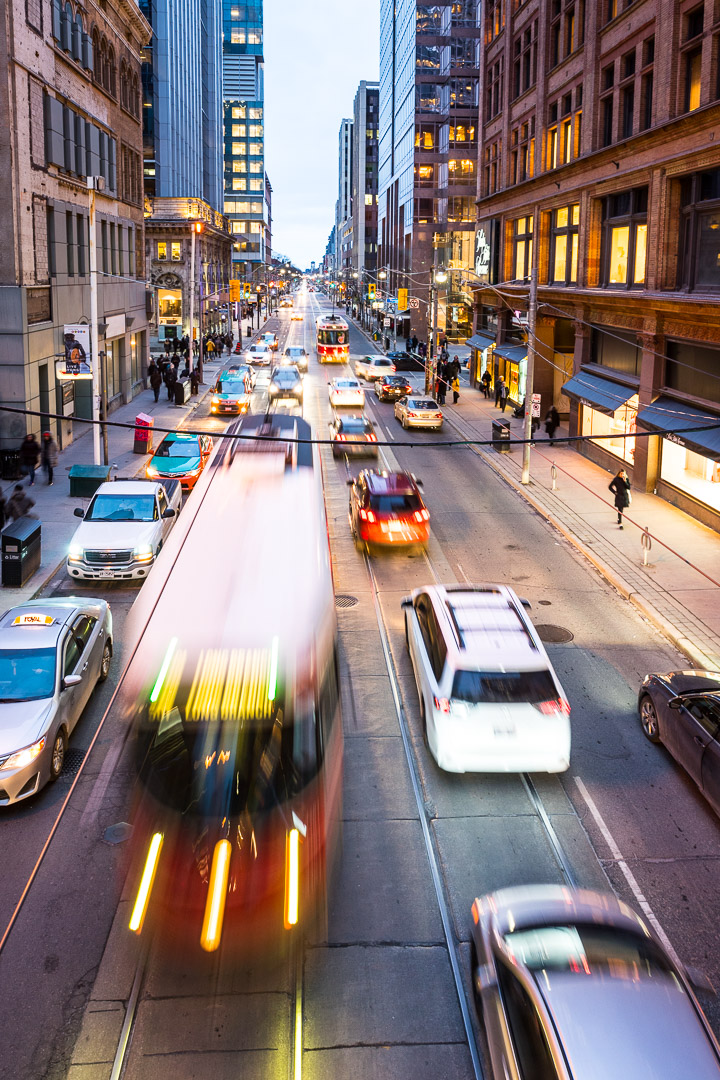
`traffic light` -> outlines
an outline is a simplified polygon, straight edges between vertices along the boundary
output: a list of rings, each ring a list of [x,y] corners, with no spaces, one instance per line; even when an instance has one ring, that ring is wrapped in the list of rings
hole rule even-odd
[[[376,295],[376,285],[373,283],[368,283],[368,300],[374,300]]]
[[[239,302],[241,298],[240,285],[240,281],[232,278],[229,283],[229,298],[231,302]]]
[[[243,287],[244,295],[246,298],[250,297],[251,293],[251,287],[250,283],[244,283]]]
[[[408,306],[408,288],[402,288],[398,290],[398,311],[406,311]]]

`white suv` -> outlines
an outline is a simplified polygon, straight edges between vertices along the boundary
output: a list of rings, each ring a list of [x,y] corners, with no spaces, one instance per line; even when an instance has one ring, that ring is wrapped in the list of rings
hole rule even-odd
[[[355,373],[358,378],[363,378],[370,381],[389,375],[395,374],[396,370],[395,366],[392,361],[382,354],[368,355],[355,362]]]
[[[568,701],[543,646],[517,595],[508,586],[488,585],[426,586],[403,598],[406,638],[417,686],[426,744],[440,768],[450,772],[562,772],[569,767],[571,739]]]

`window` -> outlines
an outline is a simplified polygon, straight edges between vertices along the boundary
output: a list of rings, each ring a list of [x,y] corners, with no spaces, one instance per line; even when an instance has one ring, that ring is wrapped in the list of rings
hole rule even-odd
[[[579,203],[553,210],[551,217],[551,253],[550,258],[551,282],[568,285],[577,284],[579,211]]]
[[[484,147],[484,174],[485,188],[484,195],[494,194],[498,188],[498,173],[500,149],[500,142],[497,140]]]
[[[167,242],[163,241],[157,241],[157,260],[166,260],[168,257],[168,247]]]
[[[245,138],[247,133],[247,128],[245,124],[232,124],[231,127],[231,135],[233,139],[240,138]]]
[[[682,286],[687,289],[720,290],[720,168],[686,177],[681,184],[682,231],[681,235],[682,261]]]
[[[551,22],[549,36],[549,67],[554,67],[568,56],[583,43],[583,36],[584,4],[576,5],[575,0],[552,0],[550,11]]]
[[[244,142],[232,142],[231,147],[231,153],[233,157],[241,157],[246,155],[247,151],[247,144]]]
[[[244,119],[246,114],[246,110],[245,106],[236,106],[231,108],[231,119]]]
[[[73,627],[73,631],[75,636],[83,649],[87,646],[96,624],[96,619],[83,615],[77,619]]]
[[[632,82],[621,90],[621,138],[626,139],[631,137],[633,133],[634,111],[634,82]]]
[[[698,47],[685,53],[683,59],[685,75],[684,96],[684,112],[690,112],[699,108],[701,99],[701,71],[702,49]]]
[[[533,86],[536,78],[536,57],[537,21],[534,21],[520,34],[516,38],[513,45],[513,97],[517,98]]]
[[[526,121],[517,126],[511,133],[511,150],[510,163],[511,169],[510,184],[518,184],[534,175],[534,143],[535,119],[533,115]]]
[[[172,241],[171,244],[171,257],[173,261],[180,261],[182,257],[182,241]]]
[[[472,180],[475,175],[475,161],[472,159],[462,159],[460,160],[450,160],[448,163],[448,182],[450,186],[457,184],[463,184]]]
[[[606,197],[603,207],[603,285],[630,288],[645,284],[646,271],[647,213],[648,188],[644,187]]]
[[[486,100],[485,119],[489,120],[498,115],[502,108],[502,103],[504,87],[504,60],[501,55],[496,62],[488,68],[486,94]]]
[[[66,641],[64,662],[63,669],[63,676],[65,677],[73,673],[79,662],[82,653],[82,649],[80,644],[72,633]]]
[[[513,273],[515,281],[529,281],[532,264],[533,230],[533,219],[531,215],[514,220],[513,225]]]
[[[514,973],[509,970],[501,961],[497,966],[498,981],[502,1002],[503,1012],[510,1030],[513,1044],[522,1076],[536,1080],[557,1080],[557,1073],[554,1067],[539,1015],[529,996]]]
[[[703,33],[704,17],[704,8],[702,4],[685,15],[685,27],[684,40],[689,41],[699,36]]]
[[[75,272],[74,224],[74,218],[72,213],[66,212],[66,233],[67,255],[67,272],[69,276],[74,276]]]
[[[488,44],[496,37],[504,27],[504,0],[487,0],[485,8],[485,43]]]
[[[601,99],[600,120],[601,129],[600,134],[600,143],[602,147],[609,146],[613,141],[613,96],[611,94]]]
[[[84,215],[78,214],[76,218],[76,234],[77,242],[78,264],[77,271],[79,276],[83,276],[87,273],[86,250],[86,227]]]

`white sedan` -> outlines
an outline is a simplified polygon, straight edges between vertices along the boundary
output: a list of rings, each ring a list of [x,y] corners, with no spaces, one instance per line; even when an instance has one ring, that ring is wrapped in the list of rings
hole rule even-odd
[[[272,360],[272,352],[268,345],[261,341],[253,344],[245,350],[243,357],[247,364],[253,364],[259,366],[267,366],[271,364]]]
[[[405,396],[395,402],[394,411],[395,418],[401,422],[402,427],[406,429],[412,427],[434,430],[441,430],[443,422],[443,414],[436,401],[432,398],[421,396]]]
[[[370,381],[396,373],[395,364],[383,354],[374,354],[372,355],[367,355],[360,360],[356,361],[354,366],[357,377],[366,379]]]
[[[334,407],[355,407],[364,408],[365,400],[365,392],[358,380],[353,378],[334,378],[329,384],[328,388],[330,404]]]

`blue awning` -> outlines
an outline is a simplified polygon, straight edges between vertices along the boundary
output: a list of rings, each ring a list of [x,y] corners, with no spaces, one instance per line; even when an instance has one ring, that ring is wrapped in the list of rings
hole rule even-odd
[[[702,455],[716,459],[720,459],[720,417],[692,407],[665,396],[661,396],[653,403],[640,409],[637,419],[645,428],[664,434],[673,441]],[[714,427],[707,426],[715,423]]]
[[[625,405],[629,399],[637,394],[637,389],[624,386],[611,380],[584,371],[580,371],[562,386],[562,393],[607,415],[613,415],[615,411]]]
[[[496,346],[494,351],[496,356],[499,356],[513,363],[519,364],[527,359],[527,345],[502,344]]]
[[[482,333],[478,333],[469,338],[466,343],[469,347],[478,350],[484,350],[492,346],[495,342],[494,336],[489,335]]]

